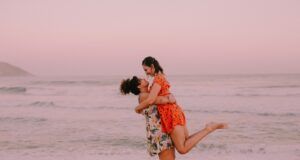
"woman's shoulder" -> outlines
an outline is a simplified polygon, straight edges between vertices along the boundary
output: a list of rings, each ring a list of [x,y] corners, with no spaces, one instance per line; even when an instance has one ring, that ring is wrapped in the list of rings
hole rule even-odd
[[[168,80],[167,80],[165,75],[163,74],[157,74],[154,78],[153,84],[156,83],[160,85],[160,86],[164,86],[169,85],[169,84]]]
[[[166,78],[165,74],[159,73],[155,75],[154,78],[155,79],[166,79]]]
[[[166,80],[166,78],[164,74],[160,73],[158,75],[157,73],[154,77],[154,82],[161,82]]]

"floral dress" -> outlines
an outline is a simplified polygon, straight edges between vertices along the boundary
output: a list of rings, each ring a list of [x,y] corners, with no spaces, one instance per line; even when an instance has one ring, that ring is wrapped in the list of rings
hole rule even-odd
[[[144,112],[142,112],[145,117],[146,121],[146,125],[147,149],[150,156],[154,156],[158,154],[162,151],[166,149],[170,149],[173,148],[173,143],[170,136],[166,133],[162,132],[161,120],[156,105],[152,105],[147,108],[142,111]]]

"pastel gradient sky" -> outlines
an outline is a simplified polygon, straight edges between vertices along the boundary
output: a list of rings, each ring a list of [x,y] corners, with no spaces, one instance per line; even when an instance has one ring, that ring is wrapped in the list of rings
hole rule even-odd
[[[142,73],[141,61],[146,56],[150,55],[156,57],[160,62],[167,74],[236,74],[241,73],[245,74],[262,73],[300,73],[300,0],[171,0],[167,1],[149,0],[19,0],[0,0],[0,60],[19,66],[37,75],[129,75]]]

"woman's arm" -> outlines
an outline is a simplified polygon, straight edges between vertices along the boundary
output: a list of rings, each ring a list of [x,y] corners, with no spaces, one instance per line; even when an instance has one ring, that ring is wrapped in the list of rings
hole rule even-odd
[[[155,101],[158,96],[159,90],[160,92],[161,86],[159,85],[160,84],[154,83],[148,96],[146,100],[142,101],[135,109],[136,112],[139,113],[145,108],[146,108],[150,105],[154,104]]]
[[[155,101],[154,104],[165,104],[172,103],[176,103],[176,101],[175,97],[171,94],[170,95],[164,96],[158,96]],[[146,100],[149,95],[149,93],[142,93],[144,94],[140,94],[139,99],[139,103],[140,103],[145,100]]]
[[[170,103],[168,96],[158,96],[154,102],[153,104],[165,104]]]

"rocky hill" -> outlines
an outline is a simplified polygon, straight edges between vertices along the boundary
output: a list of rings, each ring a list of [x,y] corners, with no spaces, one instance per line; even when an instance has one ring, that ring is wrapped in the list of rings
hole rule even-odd
[[[14,66],[5,62],[0,62],[0,77],[4,77],[17,76],[32,76],[32,74],[16,66]]]

